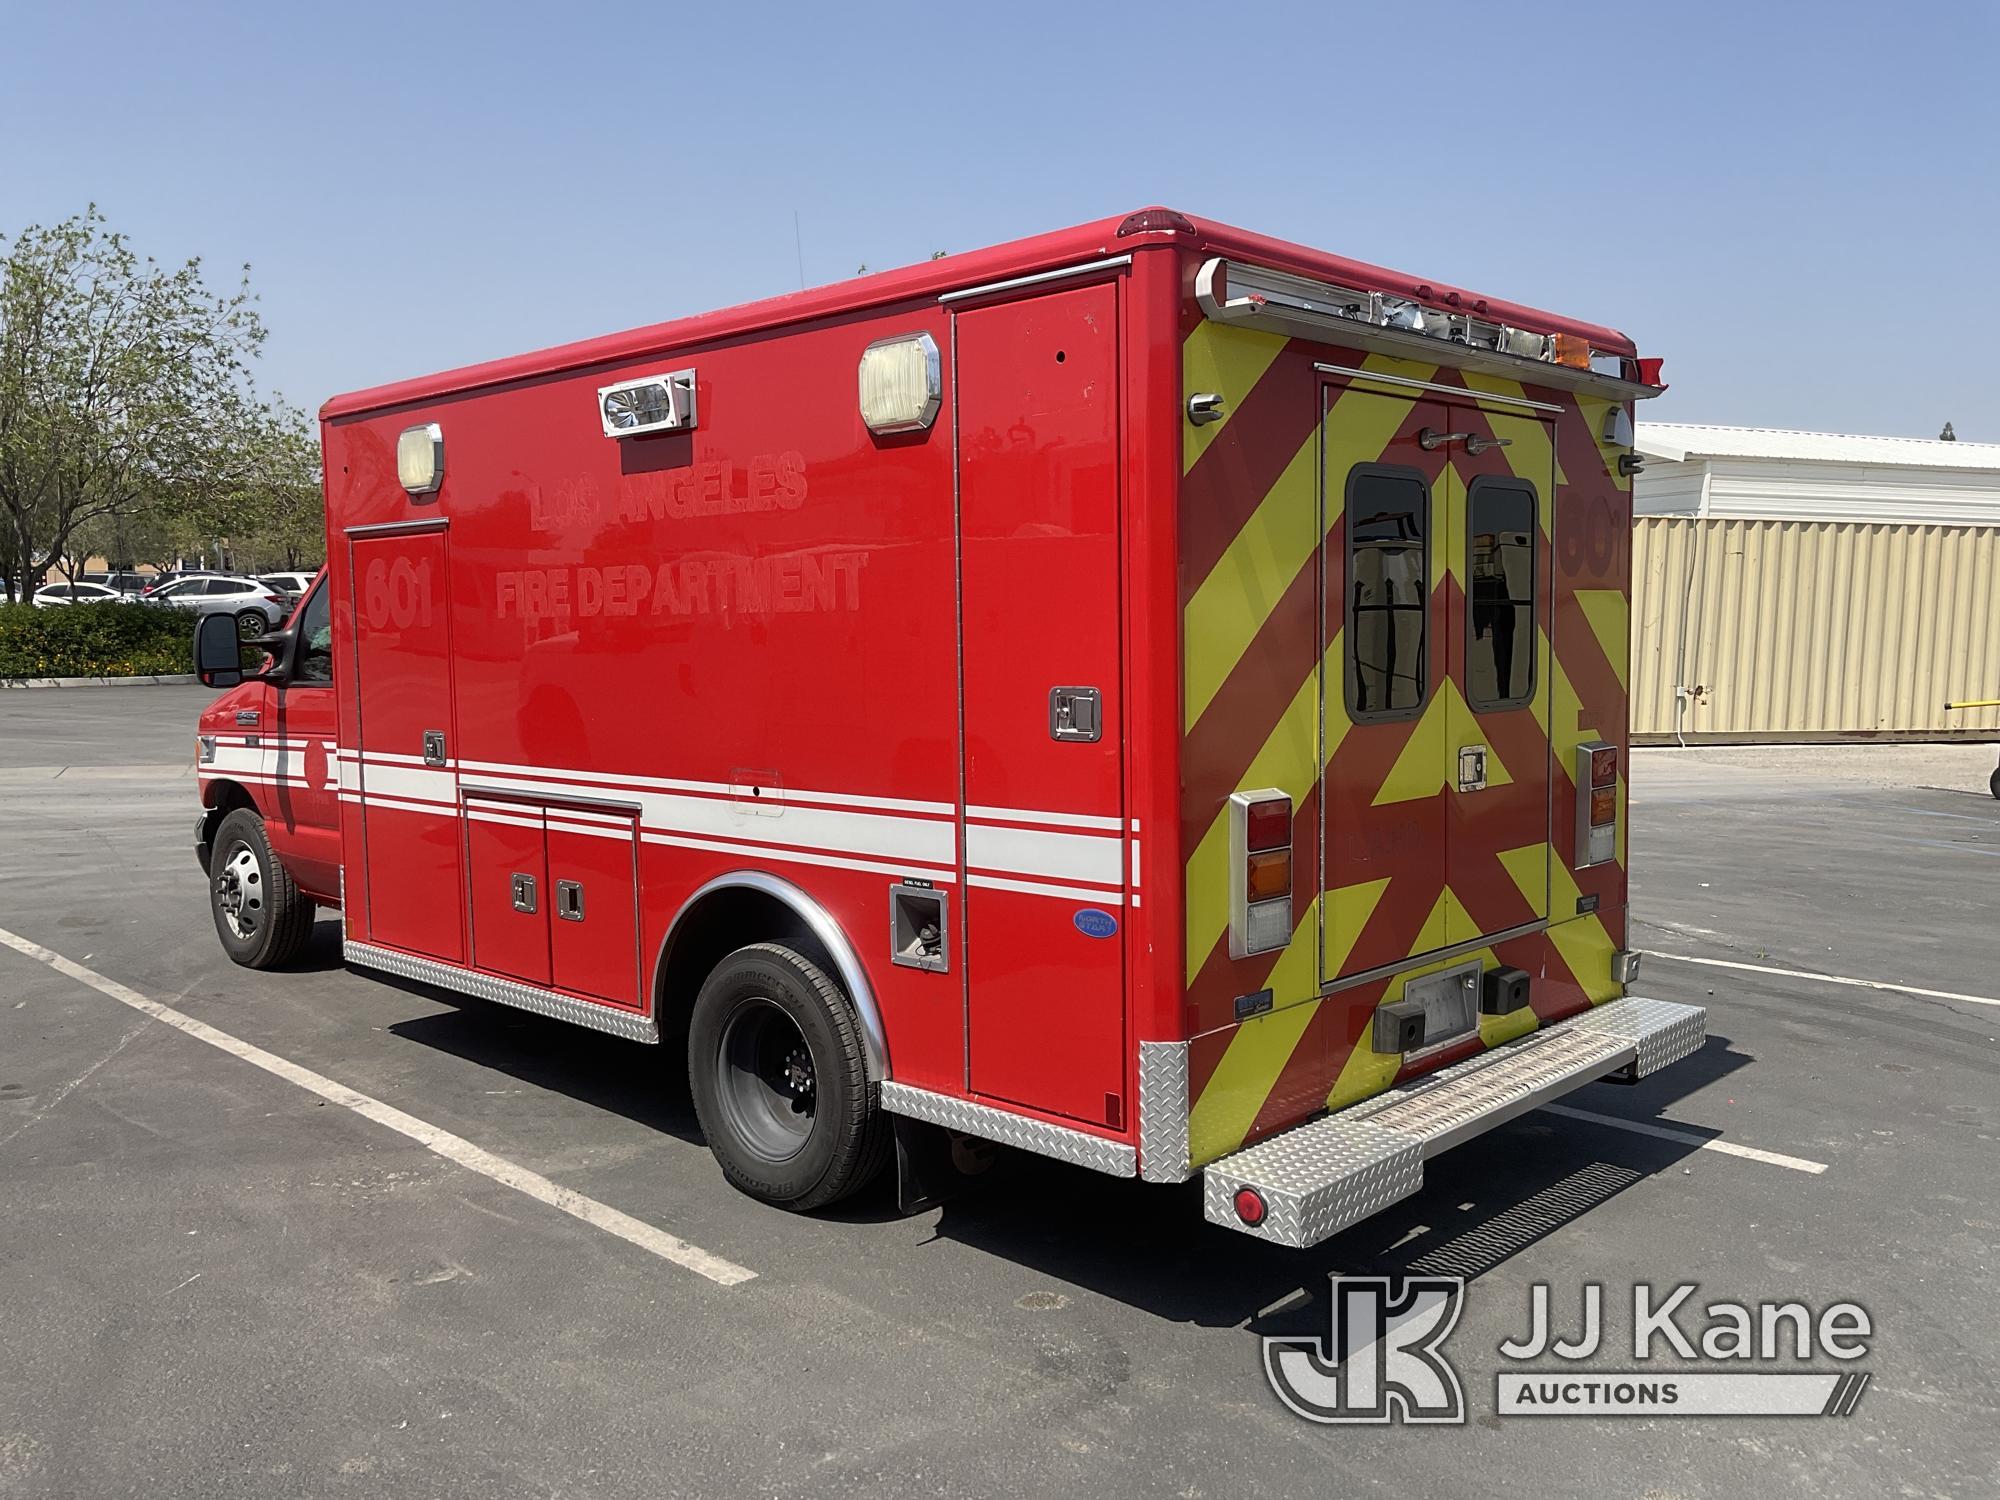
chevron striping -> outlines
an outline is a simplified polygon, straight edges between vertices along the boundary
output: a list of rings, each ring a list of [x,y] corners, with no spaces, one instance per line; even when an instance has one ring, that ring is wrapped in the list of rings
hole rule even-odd
[[[1188,472],[1225,429],[1240,401],[1259,381],[1287,343],[1281,335],[1203,320],[1189,335],[1183,345],[1184,391],[1191,396],[1198,392],[1213,392],[1224,396],[1222,421],[1199,425],[1184,423],[1183,473]]]

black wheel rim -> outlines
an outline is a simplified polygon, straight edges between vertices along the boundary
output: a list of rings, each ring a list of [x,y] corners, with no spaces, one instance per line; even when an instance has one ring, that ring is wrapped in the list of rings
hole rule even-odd
[[[733,1132],[757,1157],[778,1164],[796,1157],[810,1139],[816,1116],[816,1071],[808,1042],[790,1015],[769,998],[753,997],[739,1004],[726,1023],[715,1062],[718,1100]]]
[[[238,618],[238,630],[239,638],[245,640],[253,639],[263,634],[265,629],[264,621],[260,617],[246,613]]]

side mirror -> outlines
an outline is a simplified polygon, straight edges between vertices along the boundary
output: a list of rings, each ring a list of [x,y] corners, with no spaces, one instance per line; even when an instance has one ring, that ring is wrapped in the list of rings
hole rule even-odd
[[[236,619],[227,613],[215,613],[200,616],[194,634],[195,671],[203,685],[213,689],[237,686],[244,678],[241,662],[241,642]]]

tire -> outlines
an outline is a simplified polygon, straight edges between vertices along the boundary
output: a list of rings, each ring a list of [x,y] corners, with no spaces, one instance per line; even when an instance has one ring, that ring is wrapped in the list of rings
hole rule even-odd
[[[268,633],[271,628],[267,617],[261,610],[244,610],[236,616],[237,632],[240,640],[251,640]]]
[[[235,963],[258,970],[280,967],[294,961],[311,937],[316,912],[315,903],[301,892],[270,849],[262,818],[251,808],[237,808],[226,815],[216,831],[210,861],[211,911],[222,946]]]
[[[689,1033],[689,1081],[696,1113],[712,1152],[730,1184],[760,1201],[801,1212],[823,1207],[864,1187],[884,1166],[892,1136],[878,1109],[878,1086],[868,1080],[862,1029],[849,997],[820,968],[790,948],[762,943],[735,951],[713,970],[695,1001]]]
[[[1992,794],[1996,799],[2000,799],[2000,768],[1996,768],[1989,781],[1989,788]]]

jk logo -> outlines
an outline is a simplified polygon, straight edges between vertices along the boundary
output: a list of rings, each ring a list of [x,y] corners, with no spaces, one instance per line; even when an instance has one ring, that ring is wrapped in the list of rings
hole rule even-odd
[[[1300,1417],[1319,1423],[1464,1423],[1466,1407],[1458,1377],[1439,1349],[1459,1319],[1464,1292],[1463,1278],[1411,1276],[1394,1283],[1387,1277],[1332,1278],[1331,1339],[1268,1337],[1263,1340],[1266,1376],[1282,1402]]]

